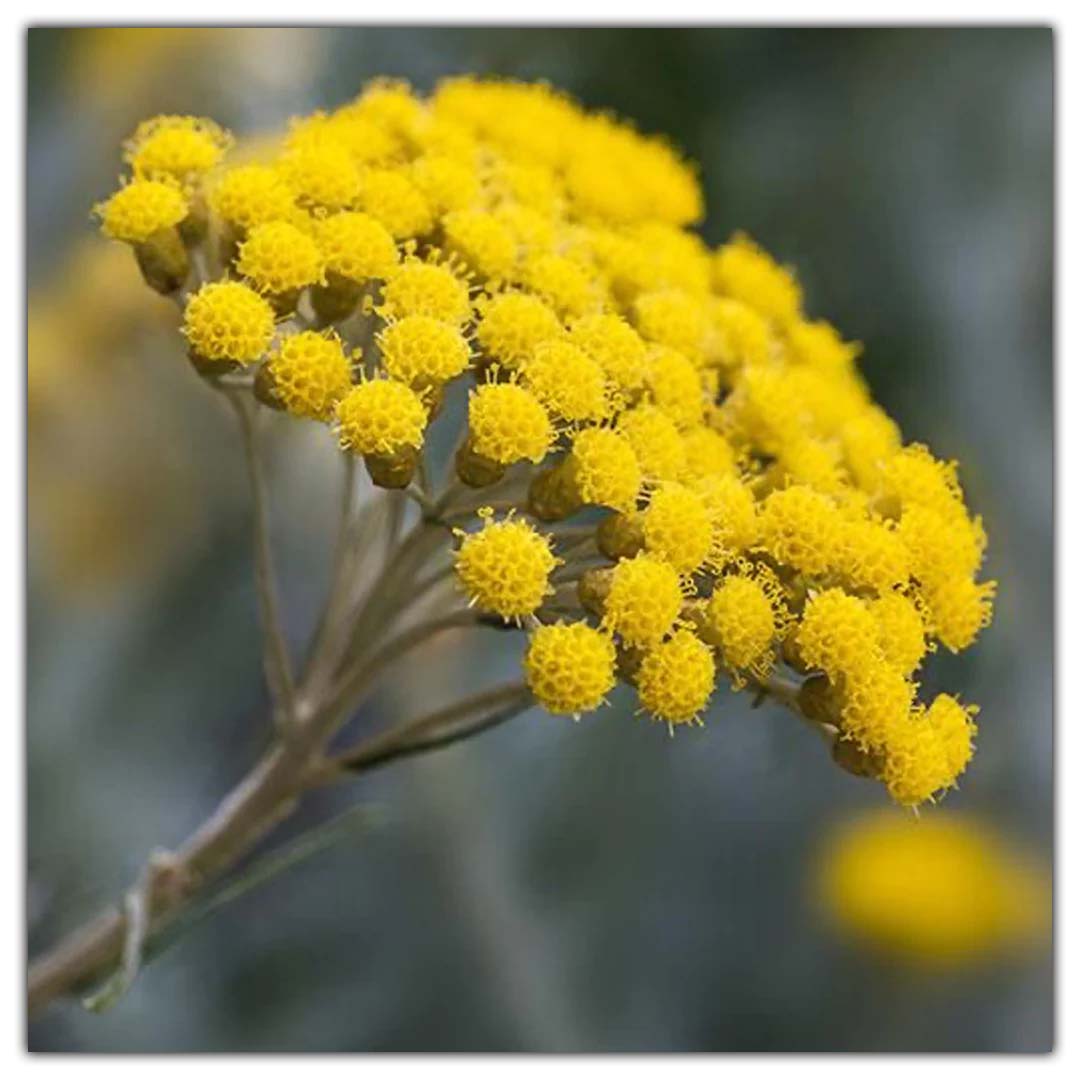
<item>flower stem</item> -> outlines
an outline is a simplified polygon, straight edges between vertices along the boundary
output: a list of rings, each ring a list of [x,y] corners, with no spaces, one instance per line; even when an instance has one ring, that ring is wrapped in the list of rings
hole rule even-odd
[[[253,504],[255,577],[264,641],[263,657],[267,681],[276,706],[275,713],[280,713],[279,727],[295,723],[295,688],[287,646],[283,631],[269,532],[269,511],[266,479],[257,439],[255,418],[247,396],[231,390],[224,390],[239,420]]]

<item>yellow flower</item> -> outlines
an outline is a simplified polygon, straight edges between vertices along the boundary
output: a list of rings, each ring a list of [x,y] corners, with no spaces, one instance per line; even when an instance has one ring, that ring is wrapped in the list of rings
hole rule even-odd
[[[606,375],[621,391],[634,392],[643,386],[646,374],[646,347],[640,337],[628,323],[613,314],[601,313],[585,316],[575,321],[570,327],[569,340],[590,355],[600,366]]]
[[[134,244],[146,241],[160,230],[176,226],[188,216],[188,203],[179,188],[173,183],[159,180],[136,179],[122,187],[104,203],[95,208],[102,221],[102,230],[108,237]]]
[[[701,358],[704,351],[708,326],[706,308],[701,300],[676,289],[665,289],[642,294],[634,302],[634,322],[639,333],[646,341],[671,348],[691,358]]]
[[[689,631],[683,629],[677,631],[667,640],[646,652],[635,676],[635,681],[641,705],[658,719],[671,725],[696,722],[701,712],[705,710],[715,685],[715,661],[709,648]]]
[[[459,257],[472,269],[486,278],[498,280],[509,276],[516,262],[518,247],[516,239],[508,227],[494,214],[481,211],[460,210],[446,214],[442,221],[447,248]]]
[[[324,270],[323,258],[315,241],[294,225],[283,221],[274,221],[256,226],[249,231],[247,238],[240,246],[236,269],[262,291],[280,295],[322,281]]]
[[[974,749],[973,742],[977,728],[972,718],[973,708],[966,709],[947,696],[939,696],[928,710],[921,708],[913,711],[906,722],[892,725],[884,742],[884,762],[882,776],[891,797],[903,806],[917,806],[953,785],[969,763]]]
[[[717,251],[713,266],[714,281],[721,294],[742,302],[780,325],[788,325],[800,318],[802,299],[801,290],[792,272],[778,264],[745,234],[739,234]]]
[[[646,383],[651,401],[682,430],[692,429],[702,421],[705,404],[702,381],[698,370],[685,355],[671,348],[659,347],[652,350],[649,355],[646,370]]]
[[[441,384],[462,373],[469,366],[470,354],[468,342],[454,326],[425,315],[410,315],[388,325],[377,337],[384,365],[391,377],[418,387]]]
[[[560,335],[562,328],[557,315],[547,303],[538,297],[519,292],[506,292],[480,303],[480,316],[477,323],[477,340],[486,355],[506,369],[514,369],[530,356],[538,344]]]
[[[922,596],[926,603],[933,631],[939,640],[952,652],[958,652],[970,646],[978,635],[991,622],[996,582],[978,583],[968,577],[954,577],[922,585]]]
[[[337,405],[336,416],[340,446],[360,454],[390,455],[407,448],[419,449],[422,445],[427,419],[427,411],[420,396],[405,384],[387,379],[371,379],[353,387]]]
[[[683,591],[677,571],[667,563],[652,555],[639,554],[632,558],[620,561],[612,571],[610,587],[604,603],[603,625],[620,636],[629,646],[654,647],[671,631],[680,614],[683,602]]]
[[[610,428],[594,427],[583,429],[574,436],[570,457],[572,480],[578,495],[583,502],[628,512],[635,507],[642,484],[642,473],[631,443],[623,434]]]
[[[325,261],[326,269],[348,280],[361,283],[371,279],[386,279],[393,273],[399,261],[399,254],[393,238],[384,226],[370,215],[358,212],[343,212],[314,220],[313,235]]]
[[[215,166],[233,142],[231,136],[210,119],[191,116],[162,115],[140,123],[134,134],[125,147],[125,158],[137,176],[151,177],[166,174],[182,179],[207,172]]]
[[[352,367],[339,338],[334,334],[325,335],[312,331],[304,331],[283,338],[268,360],[267,367],[275,392],[287,411],[297,416],[326,421],[332,417],[336,403],[350,391],[352,383]]]
[[[521,281],[528,288],[533,291],[565,318],[574,318],[584,314],[597,303],[597,287],[578,263],[564,256],[544,252],[527,255],[522,264]]]
[[[358,181],[360,208],[382,223],[396,240],[401,240],[423,236],[431,230],[434,222],[432,209],[424,195],[408,176],[390,169],[368,169]]]
[[[646,549],[666,561],[680,573],[692,573],[706,562],[713,550],[713,523],[706,501],[691,489],[679,484],[665,484],[654,491],[642,516],[642,527]]]
[[[269,303],[250,287],[238,282],[223,281],[207,283],[190,299],[185,309],[183,331],[192,349],[199,355],[209,360],[233,361],[247,364],[259,360],[268,348],[274,333],[274,313]]]
[[[642,404],[623,412],[618,419],[617,429],[628,439],[638,459],[643,477],[651,482],[679,480],[686,469],[686,449],[677,427],[665,413],[654,405]]]
[[[297,209],[293,193],[279,173],[268,166],[253,164],[228,169],[210,190],[209,199],[210,207],[222,220],[245,229],[273,221],[290,219]]]
[[[875,670],[884,661],[878,646],[879,629],[873,614],[864,601],[837,588],[831,588],[814,595],[806,602],[794,641],[800,657],[807,667],[822,671],[835,681],[845,677],[857,678]]]
[[[833,563],[841,520],[834,506],[826,497],[803,485],[794,485],[788,488],[774,492],[765,499],[759,516],[762,544],[771,555],[805,574],[816,575],[824,573]]]
[[[527,684],[539,703],[551,713],[575,716],[594,710],[604,703],[605,696],[615,685],[615,649],[609,636],[582,623],[560,624],[539,626],[531,635],[523,663]]]
[[[382,312],[386,318],[401,318],[412,315],[424,315],[457,326],[466,322],[472,314],[468,285],[449,266],[412,259],[406,261],[389,275],[382,293]]]
[[[469,604],[509,619],[519,619],[536,611],[551,590],[548,583],[550,572],[561,562],[551,553],[549,539],[524,521],[512,518],[496,522],[484,513],[484,525],[479,531],[465,536],[455,557],[454,569],[459,583],[469,598]]]
[[[335,143],[313,143],[302,145],[287,152],[277,164],[278,171],[300,201],[304,204],[329,210],[338,210],[349,207],[357,198],[360,190],[360,172],[347,150]]]
[[[869,608],[878,625],[877,641],[885,661],[903,674],[910,675],[919,667],[928,650],[927,629],[923,615],[918,604],[908,596],[897,592],[887,592],[871,601]]]
[[[551,339],[537,345],[522,368],[525,383],[555,418],[570,421],[599,421],[610,413],[611,405],[602,369],[585,352],[566,340]]]
[[[833,830],[827,841],[817,873],[817,886],[827,910],[839,927],[857,940],[896,959],[931,968],[967,964],[1004,949],[1029,943],[1049,928],[1050,898],[1046,877],[994,832],[973,818],[932,813],[915,822],[890,811],[876,811],[857,818]]]
[[[549,417],[540,402],[525,388],[515,383],[492,383],[479,386],[473,391],[469,403],[469,427],[473,448],[482,456],[501,465],[509,465],[522,460],[538,463],[547,455],[555,436]]]
[[[772,667],[775,642],[782,624],[774,591],[761,576],[734,574],[724,577],[717,585],[705,608],[703,633],[707,640],[718,647],[725,666],[733,673],[751,672],[756,678],[765,678]]]
[[[436,213],[446,215],[469,207],[478,199],[480,188],[477,172],[467,164],[449,155],[427,154],[413,162],[410,178],[414,186],[424,197],[428,206]]]

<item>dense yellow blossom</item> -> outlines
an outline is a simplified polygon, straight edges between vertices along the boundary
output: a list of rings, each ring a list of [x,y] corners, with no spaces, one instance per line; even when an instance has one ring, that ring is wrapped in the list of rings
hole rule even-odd
[[[501,465],[509,465],[522,460],[538,463],[545,457],[552,444],[554,433],[549,417],[536,397],[525,388],[515,383],[497,383],[491,382],[474,389],[469,402],[469,429],[473,447],[479,454]]]
[[[987,826],[972,818],[935,812],[915,822],[883,811],[866,814],[831,831],[816,870],[815,885],[829,915],[846,934],[894,959],[929,968],[968,964],[1001,950],[1034,942],[1050,928],[1050,899],[1048,876]]]
[[[602,369],[586,352],[566,340],[551,339],[536,346],[522,368],[525,383],[552,415],[562,420],[576,422],[599,421],[610,413],[611,403]]]
[[[246,229],[275,220],[287,220],[293,216],[296,207],[294,194],[279,172],[268,166],[255,164],[234,167],[226,171],[210,189],[209,200],[212,209],[224,222]]]
[[[410,259],[390,274],[383,289],[381,314],[388,318],[399,318],[411,315],[428,316],[458,326],[467,321],[472,313],[467,284],[447,265]]]
[[[462,373],[470,363],[470,351],[468,342],[454,326],[427,315],[409,315],[395,322],[390,322],[377,338],[385,368],[392,377],[419,387],[441,384]]]
[[[205,284],[190,300],[186,307],[183,330],[192,349],[199,355],[209,360],[232,361],[242,363],[251,363],[261,358],[270,344],[274,331],[274,311],[257,292],[239,282],[223,281]]]
[[[231,137],[210,119],[190,116],[162,115],[141,123],[126,146],[125,159],[131,166],[136,175],[151,177],[166,174],[182,179],[209,171],[215,166],[231,144]]]
[[[464,76],[443,80],[427,98],[400,81],[376,80],[339,108],[296,118],[276,137],[231,159],[232,136],[205,120],[161,116],[139,127],[126,146],[131,175],[99,209],[105,234],[132,244],[146,281],[184,306],[183,326],[197,370],[243,388],[250,382],[261,401],[328,425],[345,449],[361,456],[375,485],[405,490],[429,522],[464,531],[454,564],[464,592],[480,610],[524,623],[531,637],[523,666],[533,694],[550,711],[575,714],[599,707],[618,675],[634,687],[644,708],[673,725],[697,718],[708,702],[716,671],[811,711],[832,738],[841,764],[881,780],[897,803],[917,805],[952,785],[972,754],[973,711],[946,697],[920,705],[914,680],[936,648],[965,649],[990,621],[995,583],[979,579],[987,540],[982,521],[966,504],[958,466],[905,439],[860,372],[862,347],[808,308],[795,270],[741,233],[712,250],[695,229],[705,207],[695,168],[667,143],[605,113],[590,112],[550,85]],[[477,523],[472,492],[494,486],[490,501],[519,515]],[[451,487],[434,491],[437,447],[455,445]],[[266,359],[254,378],[201,360],[249,364]]]
[[[610,428],[592,427],[580,431],[574,438],[569,459],[573,484],[581,501],[619,511],[628,511],[634,509],[642,484],[642,472],[631,442],[621,433]]]
[[[713,550],[714,536],[712,519],[705,499],[691,489],[679,484],[665,484],[654,491],[642,516],[642,527],[644,542],[647,550],[665,560],[680,573],[689,573],[698,569],[706,562]]]
[[[652,555],[639,554],[617,564],[612,573],[610,587],[604,604],[604,625],[632,646],[656,646],[672,628],[680,614],[683,602],[683,593],[678,573],[670,564]]]
[[[785,623],[776,585],[761,575],[743,574],[729,574],[719,581],[704,610],[704,634],[707,640],[718,648],[725,666],[739,680],[745,671],[759,678],[766,678],[773,664],[773,646]]]
[[[707,705],[715,684],[715,663],[711,649],[688,630],[680,629],[667,640],[646,652],[635,676],[635,680],[642,706],[660,720],[672,725],[694,722]]]
[[[297,416],[320,420],[330,420],[337,402],[350,391],[352,383],[352,365],[336,334],[321,334],[311,330],[283,337],[268,359],[266,367],[275,393],[287,411]]]
[[[244,242],[240,246],[236,269],[261,291],[277,294],[298,290],[321,281],[324,273],[323,259],[318,246],[312,238],[292,224],[282,221],[273,221],[253,227]]]
[[[383,225],[369,215],[358,212],[343,212],[314,220],[313,234],[324,259],[327,270],[353,282],[361,283],[371,279],[385,279],[393,273],[399,260],[399,254],[393,238]]]
[[[481,530],[464,537],[455,558],[455,572],[460,585],[469,598],[470,604],[508,619],[518,619],[535,611],[549,592],[549,575],[559,561],[551,552],[548,540],[525,521],[513,517],[497,522],[484,514],[485,520]]]
[[[363,382],[356,386],[337,404],[336,418],[341,446],[360,454],[392,454],[406,448],[420,448],[427,419],[427,411],[421,397],[405,384],[387,379],[376,379]]]
[[[603,703],[605,696],[615,685],[615,648],[609,636],[583,623],[559,623],[539,626],[531,635],[523,664],[528,685],[540,704],[549,711],[557,714],[576,715],[596,709]]]
[[[149,239],[160,230],[176,226],[188,216],[188,202],[177,185],[163,180],[136,179],[120,188],[111,198],[96,208],[102,221],[102,230],[109,237],[130,243],[140,243]]]
[[[481,304],[476,333],[479,344],[489,358],[505,368],[514,369],[530,356],[538,344],[560,335],[562,328],[557,315],[545,301],[538,297],[520,292],[500,293]]]

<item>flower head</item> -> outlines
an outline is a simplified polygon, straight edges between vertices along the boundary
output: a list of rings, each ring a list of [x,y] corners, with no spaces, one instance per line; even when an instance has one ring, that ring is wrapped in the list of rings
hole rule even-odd
[[[671,725],[695,722],[706,707],[715,685],[715,663],[711,650],[688,630],[679,629],[667,640],[646,651],[635,677],[640,703],[658,719]]]
[[[517,619],[535,612],[550,591],[549,576],[559,562],[550,549],[550,540],[525,522],[511,517],[497,522],[487,515],[481,530],[465,536],[455,557],[455,571],[459,584],[468,596],[470,604],[508,619]]]
[[[247,238],[240,246],[236,269],[261,291],[277,294],[306,287],[322,280],[324,271],[323,258],[318,246],[312,238],[294,225],[284,221],[274,221],[256,226],[249,231]]]
[[[523,663],[527,684],[539,703],[549,712],[566,715],[576,715],[596,709],[603,703],[605,696],[615,685],[615,648],[608,635],[581,622],[561,623],[540,626],[531,634]]]
[[[142,122],[126,145],[125,158],[132,167],[136,175],[150,177],[165,174],[181,179],[206,172],[215,166],[231,145],[231,136],[210,119],[191,116],[163,115]]]
[[[389,324],[379,335],[378,342],[386,371],[394,378],[418,387],[441,384],[460,374],[470,365],[470,351],[468,342],[454,326],[425,315],[410,315]]]
[[[175,226],[188,216],[188,202],[177,185],[164,180],[137,179],[126,184],[96,209],[102,221],[102,230],[108,237],[130,243],[142,243],[161,230]]]
[[[422,446],[427,419],[427,410],[420,396],[406,384],[388,379],[370,379],[355,386],[337,404],[336,417],[341,447],[363,455],[374,454],[390,455],[407,448],[417,449]]]
[[[323,334],[313,331],[303,331],[282,338],[268,360],[267,367],[275,392],[287,411],[295,415],[320,420],[327,420],[332,417],[335,405],[352,387],[352,366],[339,338],[333,334]]]
[[[489,382],[474,390],[469,401],[469,429],[474,449],[484,457],[502,465],[509,465],[522,460],[538,463],[547,455],[555,436],[547,413],[534,395],[524,387],[513,382],[501,383]]]
[[[290,219],[296,211],[294,194],[279,172],[265,165],[251,164],[228,169],[211,189],[209,197],[211,209],[224,221],[245,229],[273,221]]]
[[[274,313],[269,303],[250,287],[238,282],[223,281],[207,283],[190,299],[185,309],[183,330],[191,347],[200,355],[210,360],[224,360],[251,364],[261,358],[269,346],[274,333]]]
[[[362,283],[372,279],[386,279],[394,272],[399,260],[399,254],[393,237],[381,223],[369,215],[359,212],[347,211],[315,219],[312,232],[328,270],[352,282]]]
[[[642,553],[619,562],[612,571],[610,586],[604,605],[603,626],[618,634],[628,645],[644,647],[656,646],[672,629],[682,610],[684,595],[678,572],[668,563],[652,555]]]

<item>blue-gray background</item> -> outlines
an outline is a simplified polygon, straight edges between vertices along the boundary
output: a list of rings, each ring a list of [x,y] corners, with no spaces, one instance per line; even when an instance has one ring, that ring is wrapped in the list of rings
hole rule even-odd
[[[376,74],[404,75],[426,91],[443,74],[468,71],[543,78],[674,138],[703,167],[710,243],[744,228],[802,274],[811,310],[866,344],[864,372],[905,433],[962,462],[962,479],[991,536],[988,571],[1001,582],[995,624],[965,657],[936,656],[927,678],[983,705],[981,751],[950,806],[978,813],[1049,859],[1052,835],[1052,544],[1053,39],[1050,30],[352,29],[182,32],[132,44],[89,31],[31,30],[28,47],[28,272],[32,289],[47,289],[91,226],[87,208],[116,184],[119,143],[140,118],[160,112],[208,113],[242,133],[273,128],[291,114],[341,102]],[[841,942],[821,924],[805,886],[823,830],[883,795],[831,766],[818,742],[786,716],[721,693],[704,732],[674,738],[619,709],[574,725],[535,713],[433,759],[398,765],[310,808],[308,824],[357,798],[380,805],[388,822],[239,901],[145,970],[128,998],[104,1017],[62,1005],[31,1027],[31,1047],[55,1050],[1041,1050],[1052,1043],[1052,975],[1047,954],[971,975],[903,975]],[[252,760],[265,739],[241,469],[227,416],[201,396],[163,335],[156,364],[185,421],[170,432],[172,461],[200,463],[185,489],[202,522],[152,573],[112,576],[106,588],[72,588],[31,543],[29,598],[28,834],[30,947],[33,953],[118,894],[153,846],[178,843]],[[289,425],[273,463],[290,632],[299,638],[322,591],[334,494],[327,446]],[[386,714],[499,676],[515,662],[508,652],[432,652],[410,686],[391,681],[378,706]],[[42,479],[30,476],[29,523],[50,512],[53,476],[96,483],[79,456],[65,462],[62,441]],[[119,387],[117,412],[99,427],[137,462],[141,452]],[[157,513],[138,488],[118,511],[130,536]],[[109,393],[87,406],[108,411]]]

